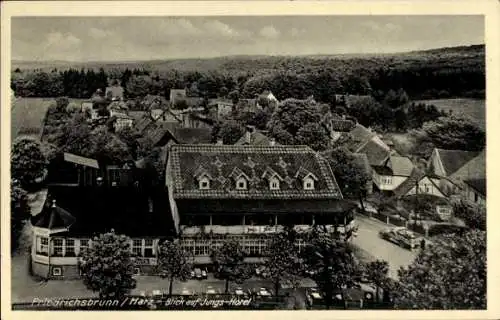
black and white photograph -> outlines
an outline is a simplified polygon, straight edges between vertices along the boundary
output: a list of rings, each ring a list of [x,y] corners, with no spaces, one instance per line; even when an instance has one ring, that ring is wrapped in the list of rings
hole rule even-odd
[[[1,150],[10,156],[10,249],[2,241],[2,252],[10,252],[10,266],[1,273],[10,276],[11,310],[90,311],[134,311],[323,310],[487,310],[487,241],[486,48],[485,15],[341,15],[334,12],[318,15],[204,15],[106,16],[106,8],[100,16],[17,16],[10,18],[10,77],[1,90],[10,90],[10,106],[2,105],[10,114],[10,150]]]

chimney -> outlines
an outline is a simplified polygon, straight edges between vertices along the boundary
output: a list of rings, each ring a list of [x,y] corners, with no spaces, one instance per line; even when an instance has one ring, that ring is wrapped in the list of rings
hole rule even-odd
[[[275,146],[275,138],[271,138],[269,144],[271,146]]]
[[[222,138],[218,138],[216,144],[217,145],[223,145],[223,139]]]
[[[251,136],[254,131],[255,131],[255,127],[253,126],[248,125],[247,127],[246,125],[245,139],[245,143],[249,145],[251,144]]]

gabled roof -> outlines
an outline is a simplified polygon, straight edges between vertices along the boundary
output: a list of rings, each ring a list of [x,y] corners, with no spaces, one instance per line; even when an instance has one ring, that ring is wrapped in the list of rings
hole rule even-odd
[[[179,199],[280,199],[342,199],[342,195],[336,181],[332,171],[326,160],[321,157],[307,146],[256,146],[208,145],[204,144],[194,145],[181,145],[170,146],[170,157],[172,172],[174,198]],[[214,178],[210,190],[200,190],[194,176],[194,172],[201,164]],[[268,182],[263,177],[264,173],[269,166],[283,178],[284,183],[280,186],[280,190],[270,190]],[[247,190],[236,190],[231,179],[231,174],[236,168],[249,178]],[[314,190],[304,190],[301,180],[295,177],[299,169],[304,172],[313,174],[317,179]]]
[[[410,159],[406,157],[394,156],[390,156],[387,163],[389,168],[392,170],[392,175],[397,176],[406,176],[406,177],[410,176],[412,172],[414,167],[413,164]]]
[[[372,139],[367,141],[363,146],[356,151],[356,153],[363,153],[367,156],[369,163],[373,166],[380,166],[388,159],[390,155],[390,151],[379,144]]]
[[[481,194],[481,195],[486,196],[486,179],[484,178],[482,179],[473,179],[465,180],[464,183],[465,183],[474,189]]]
[[[486,177],[486,152],[483,150],[475,157],[453,173],[452,175],[453,177],[457,176],[463,179],[481,179]]]
[[[426,176],[425,172],[422,171],[416,168],[414,168],[410,176],[402,183],[396,188],[393,190],[395,197],[401,197],[405,195],[414,187],[415,187],[416,183],[422,179]]]
[[[283,178],[274,170],[269,166],[267,166],[262,175],[262,178],[268,180],[273,178],[277,178],[278,180],[283,181]]]
[[[69,212],[58,206],[54,200],[51,206],[46,205],[40,214],[32,218],[32,222],[33,226],[47,229],[51,230],[66,229],[70,227],[74,223],[76,219]]]
[[[342,132],[350,132],[356,127],[356,123],[355,122],[351,120],[341,119],[332,119],[331,122],[331,128],[333,131]]]
[[[188,144],[206,144],[211,142],[212,138],[212,133],[210,128],[186,128],[176,127],[173,132],[175,138],[179,143]]]
[[[143,138],[138,142],[144,141],[148,139],[152,142],[155,147],[166,137],[172,139],[178,143],[178,141],[175,136],[175,130],[179,125],[178,123],[170,122],[155,122],[150,125],[147,128],[143,133]]]
[[[360,148],[376,135],[376,134],[371,131],[359,123],[355,125],[355,127],[350,132],[350,134],[354,140],[353,145],[353,149],[357,152],[359,148]]]
[[[99,165],[97,160],[84,157],[76,155],[69,153],[64,153],[64,160],[68,162],[74,163],[80,165],[91,167],[97,169],[99,169]]]
[[[272,140],[261,132],[256,130],[250,133],[250,141],[249,145],[260,146],[258,145],[265,146],[269,146],[271,141]],[[234,144],[236,145],[248,145],[247,140],[247,132],[245,132],[241,138]],[[279,143],[275,142],[275,146]]]
[[[108,94],[108,92],[111,92],[112,97],[123,97],[124,91],[123,87],[119,86],[111,86],[106,88],[105,95],[106,97]]]
[[[435,150],[442,164],[444,169],[447,176],[450,176],[462,167],[468,162],[478,156],[480,152],[474,151],[453,150],[449,150],[436,148]]]
[[[171,89],[170,92],[170,96],[174,98],[179,97],[186,97],[186,89]]]

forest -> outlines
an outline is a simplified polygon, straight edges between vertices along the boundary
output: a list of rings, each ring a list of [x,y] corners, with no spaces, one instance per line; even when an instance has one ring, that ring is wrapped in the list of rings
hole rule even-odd
[[[294,98],[303,99],[312,96],[319,102],[330,103],[336,94],[371,95],[381,92],[403,88],[411,100],[422,99],[465,97],[474,98],[485,98],[485,49],[484,45],[448,48],[388,55],[334,56],[313,56],[295,57],[273,56],[244,56],[207,59],[196,59],[119,63],[82,63],[33,66],[28,63],[13,63],[11,86],[17,97],[51,97],[66,96],[72,98],[89,98],[96,89],[106,87],[110,78],[118,81],[125,89],[125,96],[131,99],[151,94],[168,96],[171,88],[186,88],[190,96],[213,98],[224,96],[233,91],[238,91],[240,98],[253,98],[265,90],[271,90],[278,99]]]

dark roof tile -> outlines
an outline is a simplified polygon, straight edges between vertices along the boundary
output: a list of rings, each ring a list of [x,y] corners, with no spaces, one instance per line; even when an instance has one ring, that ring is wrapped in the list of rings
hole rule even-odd
[[[472,151],[454,150],[436,149],[438,153],[447,176],[449,176],[454,173],[474,158],[480,154],[480,152]]]
[[[341,199],[342,196],[332,171],[326,160],[320,156],[307,146],[253,146],[211,145],[201,144],[199,145],[172,145],[170,150],[173,179],[174,183],[173,190],[175,198],[194,199],[198,198],[213,199],[312,199]],[[194,174],[195,171],[200,165],[207,169],[215,180],[210,190],[199,190]],[[268,183],[262,176],[269,166],[283,178],[284,182],[279,190],[270,190]],[[236,190],[229,176],[236,168],[249,178],[247,190]],[[302,183],[296,176],[298,172],[312,173],[317,179],[314,190],[303,190]]]

